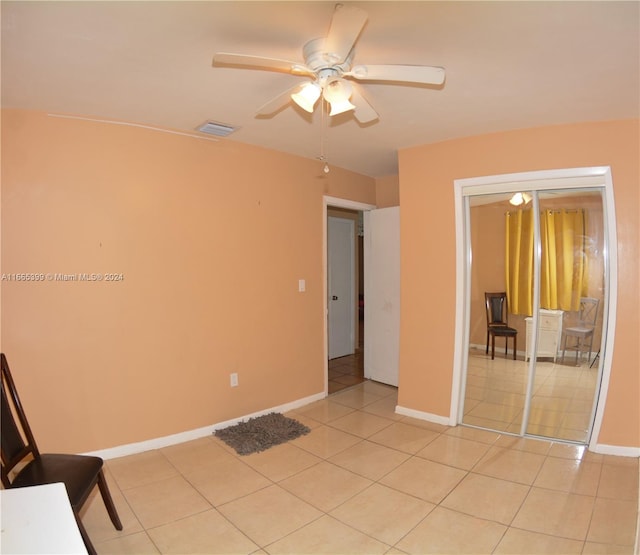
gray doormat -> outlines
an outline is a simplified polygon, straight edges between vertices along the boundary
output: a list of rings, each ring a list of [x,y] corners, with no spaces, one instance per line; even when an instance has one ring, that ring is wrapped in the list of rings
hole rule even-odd
[[[279,413],[269,413],[214,432],[214,435],[222,440],[228,445],[235,449],[238,454],[243,455],[259,452],[309,433],[310,429],[296,420],[286,417]]]

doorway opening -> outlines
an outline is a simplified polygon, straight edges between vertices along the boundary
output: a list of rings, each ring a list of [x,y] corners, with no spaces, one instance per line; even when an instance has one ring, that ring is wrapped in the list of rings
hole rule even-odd
[[[364,382],[364,295],[363,212],[345,208],[329,207],[327,227],[328,321],[328,395]]]
[[[363,212],[376,208],[375,206],[331,197],[324,197],[324,235],[325,247],[323,255],[325,313],[325,393],[330,394],[340,391],[364,381],[364,352],[366,336],[364,322],[364,286],[366,278],[363,260],[364,223]]]

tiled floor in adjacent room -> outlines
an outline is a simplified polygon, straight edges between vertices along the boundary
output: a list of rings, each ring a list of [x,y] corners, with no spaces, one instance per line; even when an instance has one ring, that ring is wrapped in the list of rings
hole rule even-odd
[[[498,553],[505,554],[633,553],[638,509],[638,459],[593,454],[578,446],[514,437],[472,428],[435,425],[396,414],[397,389],[368,381],[287,414],[310,426],[312,433],[259,454],[239,456],[214,436],[106,462],[107,477],[125,529],[120,533],[113,528],[98,495],[89,501],[82,519],[99,553],[306,554]]]
[[[342,390],[364,382],[364,321],[362,317],[359,322],[358,345],[353,354],[328,360],[328,393],[332,394]]]
[[[332,394],[364,382],[364,373],[363,352],[361,348],[352,355],[332,359],[328,361],[328,393]]]

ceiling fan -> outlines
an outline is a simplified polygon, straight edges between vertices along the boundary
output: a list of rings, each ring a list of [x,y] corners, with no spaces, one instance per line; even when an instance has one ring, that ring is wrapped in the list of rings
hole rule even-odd
[[[340,4],[336,4],[327,36],[307,42],[303,48],[304,63],[243,54],[219,52],[214,55],[213,66],[238,66],[247,68],[281,72],[308,77],[309,80],[286,91],[260,108],[256,115],[269,115],[281,109],[291,100],[311,114],[314,110],[320,96],[330,105],[330,116],[353,110],[355,118],[362,123],[367,123],[379,118],[377,113],[360,92],[358,85],[347,80],[441,85],[445,78],[445,70],[441,67],[414,65],[352,65],[355,54],[354,45],[367,20],[367,13],[358,7]]]

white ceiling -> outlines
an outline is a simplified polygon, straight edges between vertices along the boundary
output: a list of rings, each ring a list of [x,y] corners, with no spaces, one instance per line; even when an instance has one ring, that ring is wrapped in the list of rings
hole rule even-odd
[[[640,118],[640,3],[636,1],[428,2],[353,2],[370,15],[356,45],[355,64],[413,64],[445,66],[447,78],[443,87],[370,83],[363,86],[365,95],[381,116],[377,122],[361,126],[350,113],[332,117],[325,140],[328,163],[374,177],[397,174],[397,149],[460,137],[505,130],[571,122]],[[257,109],[303,79],[282,73],[212,66],[212,55],[219,50],[302,62],[302,46],[310,39],[326,36],[336,2],[154,1],[4,2],[0,4],[2,24],[2,106],[117,120],[190,132],[208,119],[240,127],[229,139],[314,158],[321,154],[321,109],[311,115],[292,105],[268,118],[255,118]]]

